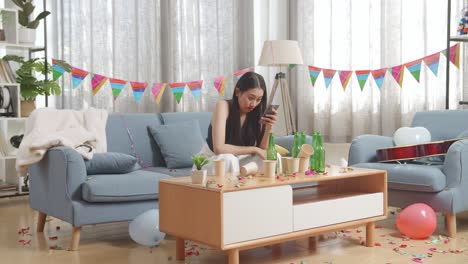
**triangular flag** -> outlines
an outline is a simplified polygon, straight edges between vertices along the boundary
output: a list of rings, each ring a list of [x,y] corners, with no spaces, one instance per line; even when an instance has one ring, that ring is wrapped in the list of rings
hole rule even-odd
[[[216,77],[215,81],[214,82],[214,86],[215,88],[218,92],[221,97],[222,95],[223,97],[225,88],[226,80],[227,76],[219,75],[221,76]]]
[[[53,59],[52,58],[52,62],[53,66],[52,65],[53,71],[53,81],[55,81],[62,76],[65,71],[66,71],[66,67],[64,67],[63,63],[60,63],[60,61]],[[68,73],[70,70],[71,69],[68,69]]]
[[[330,69],[323,69],[323,74],[325,81],[326,88],[328,88],[336,72],[336,70]]]
[[[187,83],[170,83],[169,86],[170,86],[173,93],[176,99],[177,103],[180,103],[181,99],[183,95],[186,84]]]
[[[92,87],[93,95],[96,95],[97,93],[108,78],[104,76],[97,74],[92,74]]]
[[[134,82],[130,81],[131,86],[133,91],[134,97],[137,102],[139,102],[148,84],[147,82]]]
[[[342,84],[343,90],[345,91],[351,77],[352,73],[352,71],[338,71],[338,73],[340,80]]]
[[[382,68],[380,69],[371,71],[373,77],[379,89],[381,89],[383,82],[384,79],[387,71],[387,68]]]
[[[423,60],[424,62],[435,75],[436,77],[438,73],[440,54],[440,52],[438,52],[431,55],[424,57]]]
[[[71,67],[72,80],[73,88],[75,88],[80,85],[80,84],[86,77],[89,73],[90,72],[75,67]]]
[[[120,94],[124,88],[127,82],[127,81],[119,79],[109,78],[109,80],[111,87],[114,100],[118,99],[117,98]]]
[[[420,80],[420,75],[421,63],[422,59],[418,59],[411,62],[406,63],[405,66],[410,72],[416,80],[418,83]]]
[[[167,85],[165,84],[167,83],[154,83],[151,91],[157,104],[160,104],[161,98],[164,92]]]
[[[289,66],[288,66],[290,70],[294,69],[297,65],[298,64],[289,64]]]
[[[450,48],[450,61],[458,68],[459,68],[460,54],[460,45],[459,43],[451,47]]]
[[[356,76],[361,90],[362,91],[367,81],[368,77],[370,73],[370,70],[361,70],[359,71],[355,71]]]
[[[308,66],[309,70],[309,73],[312,84],[312,86],[315,86],[315,83],[319,75],[322,70],[323,69],[313,66]]]
[[[402,88],[402,84],[404,73],[404,65],[397,65],[399,66],[395,66],[389,69],[392,75],[399,85],[401,89]]]
[[[253,71],[254,68],[252,67],[248,67],[250,68],[246,68],[235,72],[234,74],[237,78],[238,81],[245,73],[246,73],[250,71]]]
[[[445,49],[440,52],[440,53],[446,57],[447,57],[447,49]]]
[[[188,82],[187,85],[195,99],[196,100],[198,100],[200,98],[202,85],[203,85],[203,80],[198,80],[196,81]]]

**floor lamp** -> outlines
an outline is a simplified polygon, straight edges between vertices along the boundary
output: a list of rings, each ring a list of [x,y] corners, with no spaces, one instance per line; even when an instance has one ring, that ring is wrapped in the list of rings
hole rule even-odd
[[[286,78],[286,74],[281,69],[288,69],[290,64],[298,65],[303,64],[302,58],[298,43],[297,41],[287,40],[266,40],[264,43],[259,63],[259,65],[266,66],[279,66],[279,71],[276,75],[272,90],[268,100],[268,107],[272,102],[279,84],[281,91],[283,104],[282,108],[284,112],[286,133],[289,135],[296,131],[296,118],[295,120],[288,84]]]

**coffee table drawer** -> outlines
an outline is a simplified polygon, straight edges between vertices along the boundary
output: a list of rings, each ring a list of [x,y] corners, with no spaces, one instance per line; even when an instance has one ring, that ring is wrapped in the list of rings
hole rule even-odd
[[[291,232],[293,228],[292,188],[288,185],[273,187],[248,190],[243,191],[229,192],[223,194],[223,225],[224,245],[256,239]]]
[[[384,194],[380,192],[378,193],[372,193],[368,194],[362,193],[334,194],[315,196],[311,197],[310,201],[303,199],[297,199],[301,202],[293,206],[294,224],[293,230],[296,231],[324,226],[356,220],[377,216],[384,215]]]

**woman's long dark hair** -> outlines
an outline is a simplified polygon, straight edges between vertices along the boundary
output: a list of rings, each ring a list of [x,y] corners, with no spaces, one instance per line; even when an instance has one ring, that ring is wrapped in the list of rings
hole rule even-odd
[[[255,109],[247,114],[243,127],[241,129],[240,116],[240,111],[238,97],[235,89],[233,95],[232,100],[229,101],[229,115],[227,121],[227,126],[232,131],[229,134],[229,138],[226,138],[226,143],[239,146],[258,146],[260,143],[265,132],[265,127],[259,123],[262,113],[266,110],[267,92],[265,82],[262,76],[254,72],[247,72],[237,82],[236,87],[241,93],[254,88],[258,88],[262,89],[264,93],[260,103]]]

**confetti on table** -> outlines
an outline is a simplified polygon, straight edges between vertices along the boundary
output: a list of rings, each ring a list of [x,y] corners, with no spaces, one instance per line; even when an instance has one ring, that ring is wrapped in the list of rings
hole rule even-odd
[[[380,246],[378,247],[382,246],[381,243],[377,243],[379,242],[375,243],[375,246]]]
[[[52,250],[63,250],[63,248],[59,246],[50,246],[49,249]]]
[[[21,239],[17,241],[22,244],[24,246],[30,246],[31,240],[25,240]]]
[[[56,240],[59,238],[56,236],[53,236],[49,237],[49,240]]]
[[[25,235],[29,233],[30,227],[26,227],[28,228],[22,228],[18,230],[18,234],[23,235]]]
[[[412,261],[418,263],[423,263],[423,260],[420,258],[413,258]]]
[[[240,188],[242,186],[240,184],[236,184],[235,186],[236,188]]]

